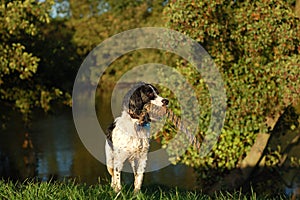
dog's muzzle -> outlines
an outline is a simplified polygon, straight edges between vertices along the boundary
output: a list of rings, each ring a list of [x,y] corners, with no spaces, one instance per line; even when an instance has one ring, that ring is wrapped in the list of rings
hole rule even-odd
[[[166,116],[167,112],[167,106],[169,102],[167,99],[163,99],[162,102],[163,102],[163,106],[158,106],[154,104],[149,103],[144,106],[144,110],[149,114],[151,120],[153,121],[157,121],[161,119]]]

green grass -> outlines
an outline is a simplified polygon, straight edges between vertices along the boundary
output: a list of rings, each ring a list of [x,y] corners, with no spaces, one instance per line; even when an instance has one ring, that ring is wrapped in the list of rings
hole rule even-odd
[[[109,185],[100,185],[100,184],[89,186],[82,184],[77,184],[74,182],[69,181],[65,182],[37,182],[37,183],[29,181],[22,183],[14,183],[10,181],[0,181],[0,199],[7,199],[11,200],[20,199],[25,200],[32,199],[50,199],[57,200],[61,199],[72,200],[90,199],[109,200],[129,200],[133,199],[142,200],[166,200],[170,199],[179,200],[202,200],[218,199],[222,200],[233,199],[239,199],[243,200],[249,199],[253,200],[260,199],[271,199],[266,197],[258,197],[253,191],[251,195],[245,195],[240,192],[235,192],[231,193],[225,192],[220,192],[213,195],[209,196],[198,191],[191,191],[181,190],[174,188],[168,188],[157,186],[146,187],[138,194],[134,195],[132,188],[126,187],[118,194],[117,194],[111,189]],[[278,197],[275,199],[286,199],[283,197]]]

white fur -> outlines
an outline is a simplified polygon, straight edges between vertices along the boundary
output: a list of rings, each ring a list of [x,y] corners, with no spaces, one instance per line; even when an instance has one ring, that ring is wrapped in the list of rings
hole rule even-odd
[[[143,174],[145,170],[147,158],[147,154],[149,149],[149,138],[150,132],[147,128],[146,130],[137,132],[135,126],[137,120],[131,118],[127,112],[123,111],[121,117],[119,117],[115,120],[116,126],[113,131],[112,135],[113,147],[108,144],[108,141],[106,141],[106,154],[107,164],[108,170],[112,176],[111,185],[114,189],[117,192],[121,190],[121,171],[123,167],[124,162],[128,159],[134,172],[135,182],[134,181],[135,192],[140,190],[143,178]]]

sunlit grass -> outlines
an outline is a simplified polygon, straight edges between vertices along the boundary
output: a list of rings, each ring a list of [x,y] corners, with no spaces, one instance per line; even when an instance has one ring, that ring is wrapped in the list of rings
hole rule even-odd
[[[137,194],[133,194],[133,188],[125,187],[121,192],[117,194],[111,189],[109,185],[102,185],[98,184],[90,186],[83,184],[77,184],[71,181],[63,182],[39,182],[35,183],[30,181],[22,183],[14,183],[10,181],[0,181],[0,199],[7,199],[11,200],[22,199],[26,200],[37,199],[52,199],[57,200],[62,199],[75,200],[91,199],[112,200],[116,199],[121,200],[129,200],[133,199],[142,200],[166,200],[170,199],[181,200],[204,200],[219,199],[223,200],[232,199],[246,200],[249,199],[253,200],[260,199],[271,199],[266,197],[260,197],[253,192],[249,195],[245,195],[238,191],[233,193],[225,192],[218,192],[211,196],[202,193],[198,191],[190,191],[175,189],[177,188],[171,189],[157,186],[145,187],[142,191]],[[286,199],[283,197],[278,197],[275,199]]]

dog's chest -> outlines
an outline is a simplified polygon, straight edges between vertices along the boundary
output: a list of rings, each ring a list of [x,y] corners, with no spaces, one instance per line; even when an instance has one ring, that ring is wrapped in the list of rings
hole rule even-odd
[[[123,112],[122,116],[116,119],[116,126],[112,134],[112,139],[114,150],[118,150],[125,151],[129,154],[136,154],[136,153],[148,151],[149,147],[150,128],[150,124],[149,124],[145,126],[141,126],[137,125],[137,120],[135,120],[131,119],[129,115]]]
[[[146,134],[138,134],[137,132],[129,133],[124,132],[124,130],[117,128],[116,128],[114,132],[112,137],[113,141],[113,145],[115,149],[119,149],[124,150],[131,153],[136,153],[141,152],[148,151],[149,147],[149,139]]]

